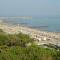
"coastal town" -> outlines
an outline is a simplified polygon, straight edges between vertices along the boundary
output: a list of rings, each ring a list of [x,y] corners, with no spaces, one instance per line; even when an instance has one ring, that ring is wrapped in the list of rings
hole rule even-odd
[[[33,28],[28,28],[30,27],[24,26],[19,24],[15,25],[10,24],[0,21],[0,29],[1,29],[8,34],[17,34],[21,32],[21,33],[29,35],[31,38],[34,38],[34,40],[38,41],[34,43],[36,43],[39,45],[44,44],[49,44],[50,43],[55,45],[59,45],[60,47],[60,33],[53,32],[43,31],[38,30]],[[37,42],[38,42],[39,43],[37,43]]]

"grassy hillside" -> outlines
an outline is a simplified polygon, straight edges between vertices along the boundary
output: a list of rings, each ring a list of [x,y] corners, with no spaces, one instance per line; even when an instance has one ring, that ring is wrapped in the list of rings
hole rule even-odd
[[[27,35],[21,33],[12,35],[4,33],[0,28],[0,60],[60,60],[60,51],[57,51],[57,50],[53,48],[53,49],[41,47],[42,46],[38,46],[34,44],[33,45],[34,39],[31,38]],[[31,43],[31,46],[27,46],[28,43]]]

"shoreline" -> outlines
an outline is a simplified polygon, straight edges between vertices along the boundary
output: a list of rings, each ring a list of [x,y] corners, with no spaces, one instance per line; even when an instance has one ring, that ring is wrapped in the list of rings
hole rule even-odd
[[[60,33],[53,32],[43,31],[36,29],[28,27],[30,26],[19,25],[21,24],[15,25],[9,24],[4,22],[0,22],[0,29],[1,29],[8,34],[17,34],[21,32],[21,33],[29,35],[30,37],[36,39],[34,40],[38,41],[38,45],[43,43],[47,44],[51,43],[56,45],[57,43],[60,47]]]

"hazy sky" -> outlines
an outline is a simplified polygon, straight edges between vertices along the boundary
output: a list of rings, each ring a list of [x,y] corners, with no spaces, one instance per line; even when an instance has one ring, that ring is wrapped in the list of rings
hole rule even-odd
[[[40,16],[53,15],[60,15],[60,0],[0,0],[0,16],[20,16],[29,15],[32,16],[30,15],[35,16]]]

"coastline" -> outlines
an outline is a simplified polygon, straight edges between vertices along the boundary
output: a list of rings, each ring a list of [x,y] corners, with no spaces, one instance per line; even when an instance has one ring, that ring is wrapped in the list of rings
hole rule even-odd
[[[4,22],[0,22],[0,29],[1,29],[8,34],[17,34],[21,32],[21,33],[29,35],[32,39],[33,38],[38,41],[38,45],[43,44],[47,44],[51,43],[56,45],[57,43],[60,47],[60,33],[52,32],[44,31],[32,28],[28,27],[30,26],[19,25],[21,24],[15,25],[9,24]]]

